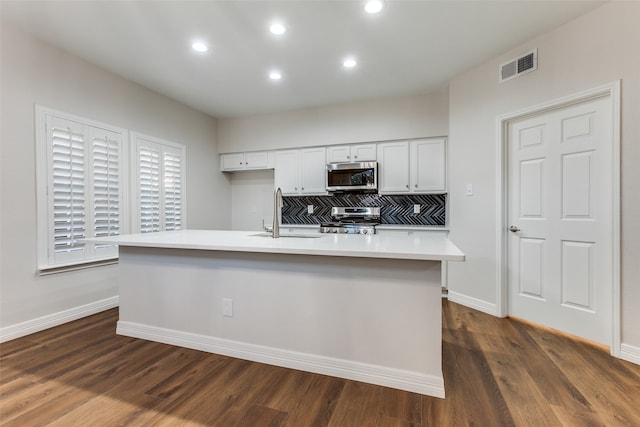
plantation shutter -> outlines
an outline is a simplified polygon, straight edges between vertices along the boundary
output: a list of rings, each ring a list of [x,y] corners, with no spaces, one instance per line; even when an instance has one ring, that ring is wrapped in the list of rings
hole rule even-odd
[[[121,159],[122,135],[115,132],[97,128],[91,128],[92,142],[93,201],[92,205],[93,211],[93,236],[99,237],[116,235],[120,234],[121,188]],[[96,256],[117,256],[117,245],[95,245]]]
[[[78,117],[37,107],[38,127],[45,132],[37,132],[38,208],[39,264],[40,270],[114,258],[118,255],[117,245],[98,245],[81,243],[77,241],[86,238],[116,235],[121,233],[122,187],[122,158],[125,137],[122,130]]]
[[[51,263],[65,262],[83,258],[85,247],[75,240],[86,237],[86,207],[85,203],[86,195],[85,175],[86,171],[85,157],[85,146],[86,142],[85,127],[79,123],[58,118],[50,118],[49,122],[51,159],[49,198],[49,202],[52,218],[50,233],[53,237],[52,242],[53,249],[49,255]]]
[[[182,219],[182,159],[180,151],[165,148],[163,165],[164,167],[164,177],[163,181],[164,185],[163,194],[165,219],[164,220],[165,230],[174,230],[181,229]]]
[[[160,188],[160,153],[159,148],[154,144],[147,143],[138,147],[139,194],[139,225],[141,233],[160,231],[161,223],[160,213],[161,211]]]
[[[138,231],[142,233],[183,229],[184,225],[185,149],[183,145],[137,134],[133,134],[136,148],[136,177],[137,206],[136,221]]]

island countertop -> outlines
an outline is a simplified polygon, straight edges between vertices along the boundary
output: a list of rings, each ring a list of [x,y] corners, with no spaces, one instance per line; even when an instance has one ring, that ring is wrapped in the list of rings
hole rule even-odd
[[[377,234],[373,235],[354,235],[312,234],[313,237],[282,237],[275,239],[263,233],[252,231],[197,230],[178,230],[162,232],[133,234],[87,239],[84,241],[96,243],[109,243],[132,247],[144,247],[262,253],[332,256],[441,261],[464,261],[466,256],[445,236],[422,233],[410,233],[398,235]]]

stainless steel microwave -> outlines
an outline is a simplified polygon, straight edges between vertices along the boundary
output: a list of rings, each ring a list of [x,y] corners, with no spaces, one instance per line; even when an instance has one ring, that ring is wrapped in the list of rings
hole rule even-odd
[[[326,189],[330,192],[349,192],[347,191],[374,192],[378,190],[378,166],[377,162],[359,162],[357,163],[331,163],[327,164],[326,182]]]

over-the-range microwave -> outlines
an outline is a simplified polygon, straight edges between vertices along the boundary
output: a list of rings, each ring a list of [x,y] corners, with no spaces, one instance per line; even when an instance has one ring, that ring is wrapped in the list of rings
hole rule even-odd
[[[330,192],[376,192],[378,188],[378,166],[377,162],[359,162],[355,163],[331,163],[327,164],[326,182],[326,189]]]

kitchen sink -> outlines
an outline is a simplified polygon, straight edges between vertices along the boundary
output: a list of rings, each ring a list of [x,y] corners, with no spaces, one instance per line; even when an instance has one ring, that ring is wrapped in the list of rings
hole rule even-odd
[[[279,238],[318,238],[323,237],[323,235],[319,233],[318,234],[306,233],[281,233]],[[263,237],[267,237],[272,238],[272,234],[271,233],[263,232],[264,233],[253,234],[249,236]]]

